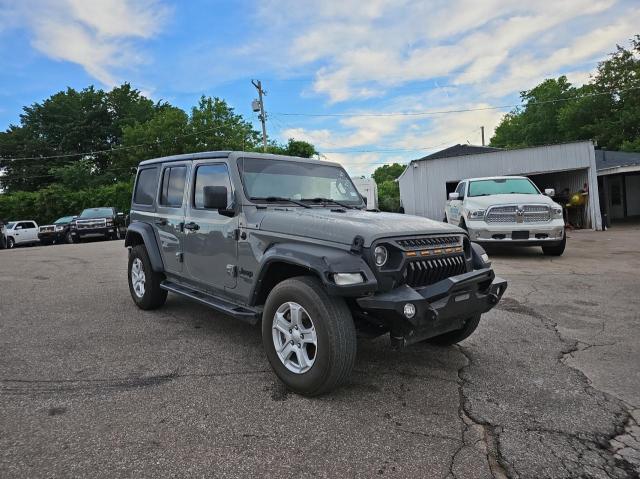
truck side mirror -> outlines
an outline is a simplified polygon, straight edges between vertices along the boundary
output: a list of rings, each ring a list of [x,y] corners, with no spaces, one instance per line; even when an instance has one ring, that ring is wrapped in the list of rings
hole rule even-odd
[[[551,197],[555,196],[555,189],[552,188],[548,188],[544,190],[544,194],[547,196]]]
[[[203,207],[206,209],[222,210],[226,210],[228,205],[227,200],[227,188],[224,186],[204,186],[203,189]]]
[[[459,198],[459,193],[455,192],[451,192],[453,193],[449,193],[449,200],[458,200]]]

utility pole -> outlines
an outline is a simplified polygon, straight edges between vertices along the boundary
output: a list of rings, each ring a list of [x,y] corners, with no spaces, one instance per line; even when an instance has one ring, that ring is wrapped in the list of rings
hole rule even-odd
[[[481,136],[482,146],[485,146],[485,139],[484,130],[484,126],[481,126]]]
[[[266,152],[267,150],[266,118],[264,109],[264,105],[263,96],[266,96],[266,92],[262,89],[261,80],[252,80],[252,84],[258,90],[259,99],[252,102],[252,108],[254,112],[260,112],[258,116],[260,120],[262,125],[263,147],[263,151]]]

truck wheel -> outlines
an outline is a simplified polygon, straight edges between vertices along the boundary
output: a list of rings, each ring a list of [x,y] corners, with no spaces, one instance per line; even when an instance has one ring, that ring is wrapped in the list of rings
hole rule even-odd
[[[566,244],[566,233],[562,239],[560,243],[552,246],[542,246],[542,250],[544,255],[549,256],[561,256],[565,250]]]
[[[128,269],[128,279],[131,296],[138,307],[144,310],[149,310],[159,308],[165,303],[167,296],[167,291],[160,288],[160,284],[164,279],[164,275],[153,271],[151,265],[146,249],[144,245],[137,245],[132,248],[129,256]]]
[[[68,231],[65,236],[65,241],[67,244],[71,244],[75,243],[73,236],[70,231]]]
[[[7,240],[7,249],[13,249],[15,246],[15,241],[13,237],[8,237]]]
[[[262,331],[263,343],[267,357],[276,374],[285,385],[296,393],[308,396],[316,396],[330,391],[342,383],[349,377],[354,365],[357,347],[355,327],[350,311],[342,298],[329,296],[317,278],[302,276],[285,280],[274,287],[268,296],[262,318]]]
[[[429,339],[428,341],[437,345],[446,346],[452,345],[462,341],[470,336],[476,329],[482,316],[479,314],[469,318],[461,329],[452,331]]]

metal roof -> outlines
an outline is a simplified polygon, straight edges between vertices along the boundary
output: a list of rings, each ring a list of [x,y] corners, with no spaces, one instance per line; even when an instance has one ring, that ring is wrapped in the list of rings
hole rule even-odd
[[[596,169],[599,171],[611,168],[634,166],[640,166],[640,153],[634,152],[626,152],[606,150],[595,150]]]
[[[445,158],[488,153],[498,151],[502,149],[493,147],[464,144],[457,144],[452,146],[413,161],[418,161],[441,158]]]
[[[282,155],[241,151],[210,151],[175,155],[151,159],[140,162],[139,166],[145,166],[154,164],[178,161],[206,159],[227,158],[233,161],[239,158],[249,157],[251,158],[280,160],[313,163],[328,165],[341,166],[339,163],[323,160]]]

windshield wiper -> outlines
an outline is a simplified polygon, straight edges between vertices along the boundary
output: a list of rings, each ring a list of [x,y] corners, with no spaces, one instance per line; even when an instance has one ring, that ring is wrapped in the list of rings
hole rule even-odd
[[[316,197],[314,198],[302,198],[302,201],[308,201],[316,203],[332,203],[347,209],[354,209],[354,207],[338,201],[334,200],[330,198],[320,197]]]
[[[273,196],[268,197],[250,197],[251,200],[265,201],[270,202],[289,202],[301,206],[305,208],[312,208],[306,204],[299,201],[294,200],[290,198]]]

